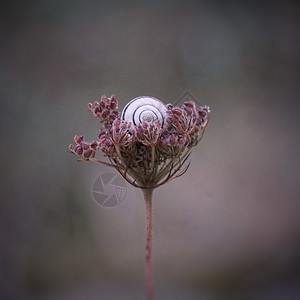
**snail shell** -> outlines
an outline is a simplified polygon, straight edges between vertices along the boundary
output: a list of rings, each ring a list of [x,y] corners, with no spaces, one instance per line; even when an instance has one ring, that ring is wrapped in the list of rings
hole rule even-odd
[[[143,122],[153,123],[159,120],[163,128],[166,123],[167,113],[168,109],[163,102],[153,97],[147,96],[142,96],[135,98],[128,103],[127,103],[123,110],[121,114],[121,119],[134,124],[132,125],[137,125]]]

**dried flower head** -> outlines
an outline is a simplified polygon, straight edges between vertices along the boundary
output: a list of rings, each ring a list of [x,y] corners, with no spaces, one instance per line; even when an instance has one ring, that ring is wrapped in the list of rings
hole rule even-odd
[[[191,152],[192,148],[200,142],[208,122],[209,107],[205,106],[197,108],[194,102],[184,102],[180,107],[166,106],[157,99],[149,97],[134,98],[134,111],[130,111],[130,106],[126,105],[126,111],[132,120],[127,120],[124,113],[120,114],[118,110],[118,103],[113,94],[110,98],[102,96],[100,102],[88,103],[88,109],[100,122],[99,140],[89,143],[85,141],[83,136],[74,138],[75,146],[69,145],[70,151],[78,156],[80,160],[91,160],[111,166],[116,168],[125,179],[134,186],[144,189],[153,189],[185,173],[189,166],[186,162]],[[100,148],[110,162],[104,162],[95,158],[96,151]]]

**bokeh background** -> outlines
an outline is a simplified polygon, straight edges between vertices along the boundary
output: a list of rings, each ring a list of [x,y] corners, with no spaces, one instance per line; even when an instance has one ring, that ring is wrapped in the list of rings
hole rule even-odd
[[[151,95],[167,103],[174,103],[187,91],[202,103],[211,106],[211,120],[201,144],[193,150],[191,167],[184,176],[156,190],[154,196],[154,262],[156,299],[300,299],[300,235],[299,93],[299,52],[299,5],[291,1],[170,1],[103,1],[14,0],[1,5],[0,49],[1,111],[1,160],[0,257],[0,299],[80,300],[85,299],[144,299],[144,205],[141,191],[128,186],[126,198],[122,204],[112,209],[101,208],[92,198],[91,187],[96,177],[111,169],[88,162],[77,163],[76,158],[66,150],[75,134],[85,134],[87,140],[96,139],[98,132],[98,123],[86,110],[86,103],[115,92],[121,109],[131,98],[142,95]]]

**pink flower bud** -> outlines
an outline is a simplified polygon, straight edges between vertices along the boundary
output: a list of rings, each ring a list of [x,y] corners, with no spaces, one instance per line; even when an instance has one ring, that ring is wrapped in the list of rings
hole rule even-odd
[[[104,110],[102,113],[102,118],[106,118],[109,114],[109,110]]]
[[[92,149],[96,149],[98,147],[98,143],[95,141],[93,142],[92,142],[90,146]]]
[[[90,147],[89,143],[85,142],[82,142],[81,145],[84,150],[90,149],[88,148]]]
[[[190,108],[194,108],[195,106],[193,102],[187,101],[186,103],[185,101],[183,105]]]
[[[112,144],[110,140],[106,139],[104,143],[106,145],[104,146],[110,147]]]
[[[75,146],[75,151],[77,155],[81,156],[83,152],[83,150],[80,146],[78,148],[77,146],[77,150]]]
[[[79,137],[77,137],[77,139],[76,143],[78,144],[82,142],[84,138],[83,135]]]
[[[188,115],[192,115],[193,111],[190,107],[184,107],[184,109]]]
[[[204,118],[206,114],[207,113],[203,110],[198,110],[198,114],[200,118]]]
[[[117,107],[117,103],[116,99],[112,98],[111,100],[110,107],[112,110],[116,109]]]
[[[182,114],[182,110],[179,108],[174,108],[173,110],[172,108],[172,113],[173,111],[174,115],[181,116]]]
[[[138,134],[142,134],[143,133],[143,129],[142,126],[138,125],[140,126],[137,126],[135,127]]]
[[[90,149],[84,152],[84,156],[85,158],[89,158],[91,156],[92,152],[92,150]]]

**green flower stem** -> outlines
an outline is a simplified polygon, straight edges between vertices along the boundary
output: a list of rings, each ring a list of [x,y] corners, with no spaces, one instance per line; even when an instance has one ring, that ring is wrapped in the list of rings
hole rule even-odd
[[[145,263],[146,271],[146,284],[147,296],[147,300],[152,300],[154,299],[153,292],[153,280],[152,259],[152,199],[153,189],[149,188],[145,188],[147,189],[143,189],[144,196],[146,209],[146,246],[145,250],[146,259]]]

